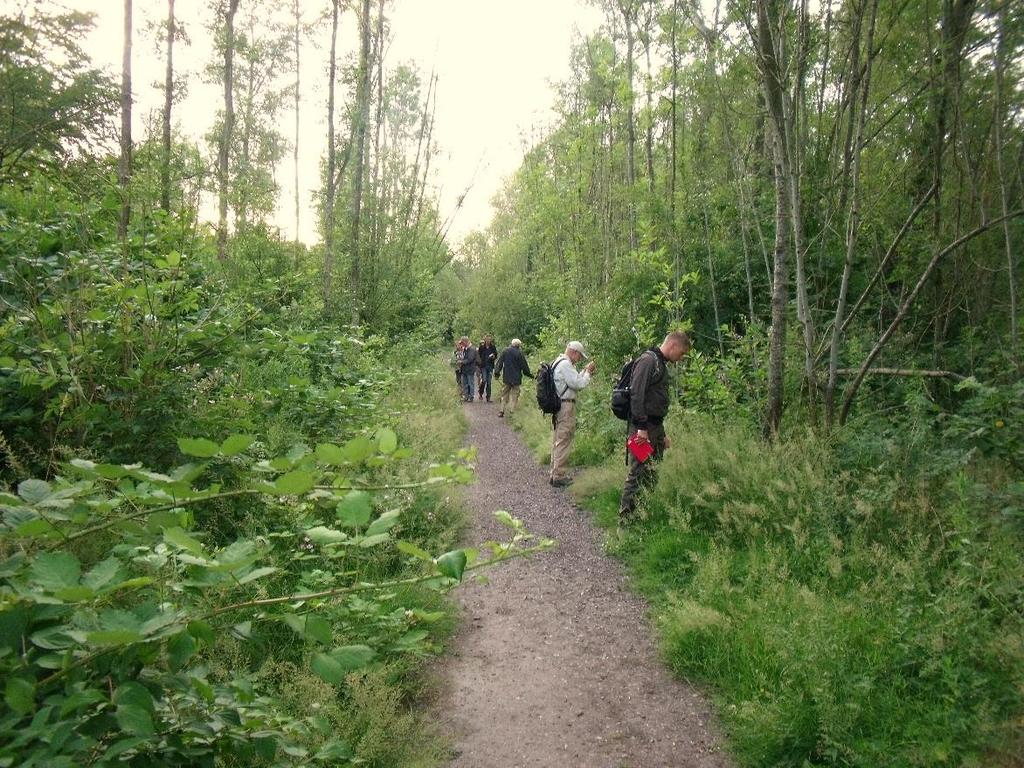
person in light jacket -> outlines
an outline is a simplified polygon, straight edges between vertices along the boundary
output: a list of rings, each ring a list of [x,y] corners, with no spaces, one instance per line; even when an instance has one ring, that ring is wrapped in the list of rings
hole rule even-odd
[[[567,486],[571,481],[567,473],[568,460],[576,427],[576,401],[578,392],[588,386],[597,365],[592,360],[580,372],[574,367],[587,357],[583,344],[578,341],[570,341],[562,354],[552,364],[555,389],[561,401],[560,409],[554,416],[554,428],[552,441],[550,483],[555,486]]]

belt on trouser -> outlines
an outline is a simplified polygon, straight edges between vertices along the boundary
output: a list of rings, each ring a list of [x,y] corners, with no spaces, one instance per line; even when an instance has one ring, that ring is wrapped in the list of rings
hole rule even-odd
[[[570,399],[562,398],[561,397],[560,402],[575,402],[575,399]]]

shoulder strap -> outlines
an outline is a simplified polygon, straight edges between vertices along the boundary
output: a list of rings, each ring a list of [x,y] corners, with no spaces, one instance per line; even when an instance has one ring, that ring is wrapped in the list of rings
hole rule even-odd
[[[555,382],[554,375],[558,364],[567,361],[567,358],[561,356],[556,359],[551,367],[552,383],[553,385]],[[567,383],[565,388],[559,397],[564,399],[564,395],[568,392],[569,387]],[[557,395],[557,388],[556,393]]]

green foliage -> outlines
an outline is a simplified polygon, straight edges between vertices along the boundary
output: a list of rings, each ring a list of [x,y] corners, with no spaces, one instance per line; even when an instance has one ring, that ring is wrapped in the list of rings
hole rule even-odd
[[[934,450],[930,433],[895,423],[889,440],[876,424],[866,424],[833,446],[810,434],[765,446],[746,424],[687,413],[670,418],[668,429],[672,441],[645,509],[646,521],[631,528],[612,547],[629,562],[638,587],[653,601],[666,659],[679,674],[713,683],[732,742],[742,764],[876,766],[997,764],[1015,750],[1013,723],[1024,705],[1021,695],[1024,665],[1019,532],[1008,526],[992,496],[1004,481],[971,461],[970,436],[955,450]],[[582,476],[575,485],[604,525],[613,525],[624,471],[614,456]]]
[[[268,460],[251,458],[252,436],[232,435],[219,442],[203,438],[179,438],[179,450],[203,463],[186,463],[159,474],[141,467],[73,459],[54,480],[28,479],[0,497],[0,544],[8,554],[0,568],[0,628],[6,712],[0,719],[0,760],[19,765],[69,764],[87,759],[105,765],[128,759],[155,765],[183,765],[228,756],[255,764],[332,764],[359,751],[328,740],[314,717],[285,717],[252,683],[258,664],[284,630],[297,634],[290,661],[306,659],[312,672],[331,685],[345,687],[350,674],[404,655],[427,653],[432,647],[431,625],[441,616],[396,603],[394,589],[415,583],[443,591],[461,580],[468,567],[479,568],[523,553],[532,536],[505,514],[513,534],[508,542],[486,544],[491,558],[481,561],[477,550],[454,550],[433,558],[411,539],[400,550],[413,555],[411,576],[370,582],[375,550],[415,531],[403,526],[402,490],[371,484],[399,460],[394,431],[386,428],[316,454],[302,448]],[[206,503],[229,498],[262,499],[267,513],[286,522],[258,536],[218,545],[198,521]],[[218,654],[219,636],[231,636],[249,659],[217,674],[210,663]],[[472,474],[462,460],[435,468],[430,475],[465,482]],[[228,487],[205,478],[223,464],[233,465],[239,484]]]

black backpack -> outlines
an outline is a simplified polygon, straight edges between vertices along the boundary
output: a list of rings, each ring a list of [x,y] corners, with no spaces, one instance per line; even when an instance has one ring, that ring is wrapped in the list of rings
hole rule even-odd
[[[558,360],[552,365],[546,362],[540,364],[536,378],[536,392],[538,405],[544,414],[556,414],[561,408],[561,396],[557,393],[554,381],[555,367],[566,359],[564,358]]]
[[[635,365],[640,355],[625,364],[621,370],[620,376],[612,391],[611,398],[611,409],[616,418],[629,421],[631,410],[631,379]]]

